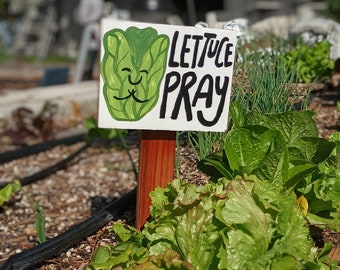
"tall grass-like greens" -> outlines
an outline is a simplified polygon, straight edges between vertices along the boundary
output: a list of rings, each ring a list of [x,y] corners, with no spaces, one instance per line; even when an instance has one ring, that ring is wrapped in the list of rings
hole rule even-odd
[[[240,103],[245,111],[254,111],[258,113],[280,113],[295,110],[296,103],[299,101],[300,96],[308,95],[309,90],[301,94],[297,87],[298,78],[295,70],[288,67],[285,60],[282,55],[284,52],[282,48],[276,49],[277,44],[274,50],[259,50],[254,49],[251,53],[242,53],[243,62],[239,64],[242,66],[242,75],[238,75],[233,85],[233,101]],[[302,102],[301,107],[306,109],[307,97],[306,102]]]
[[[103,59],[101,65],[101,73],[103,77],[104,85],[103,89],[105,101],[110,114],[115,120],[137,121],[151,111],[158,101],[160,85],[165,71],[169,44],[169,38],[165,35],[158,35],[157,31],[150,27],[143,29],[139,29],[135,27],[130,27],[125,31],[118,29],[114,29],[108,32],[104,36],[103,45],[105,50]]]
[[[175,179],[164,188],[158,188],[151,192],[152,204],[150,221],[146,223],[143,230],[139,231],[131,227],[125,227],[121,222],[117,222],[112,229],[116,236],[121,241],[115,246],[100,247],[88,268],[93,269],[238,269],[320,269],[316,259],[317,255],[313,250],[308,228],[301,211],[296,203],[296,196],[292,193],[283,191],[277,187],[254,177],[236,178],[230,181],[224,178],[215,183],[210,183],[203,186],[199,186]]]

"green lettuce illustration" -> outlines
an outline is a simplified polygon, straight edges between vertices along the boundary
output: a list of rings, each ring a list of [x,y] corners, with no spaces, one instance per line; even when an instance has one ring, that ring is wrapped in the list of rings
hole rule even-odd
[[[157,31],[150,27],[139,29],[135,27],[129,27],[124,31],[120,29],[114,29],[106,33],[103,40],[104,54],[101,66],[101,73],[103,78],[104,84],[103,90],[106,104],[112,118],[121,121],[138,121],[154,108],[158,100],[159,94],[159,88],[165,72],[169,45],[169,38],[165,35],[158,35]]]

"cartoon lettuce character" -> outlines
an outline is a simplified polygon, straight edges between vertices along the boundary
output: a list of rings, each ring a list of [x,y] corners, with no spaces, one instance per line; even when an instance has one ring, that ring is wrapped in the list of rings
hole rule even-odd
[[[159,94],[159,88],[165,72],[169,45],[169,38],[165,35],[158,35],[157,31],[150,27],[139,29],[135,27],[129,27],[124,31],[120,29],[114,29],[106,33],[103,40],[104,54],[101,66],[101,72],[104,82],[103,91],[106,103],[111,116],[116,120],[131,121],[138,121],[154,108],[158,100]]]

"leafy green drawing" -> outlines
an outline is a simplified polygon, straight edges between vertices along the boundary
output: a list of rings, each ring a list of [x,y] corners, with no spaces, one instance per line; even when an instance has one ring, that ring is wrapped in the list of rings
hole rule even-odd
[[[107,107],[112,118],[121,121],[138,121],[154,108],[158,100],[159,94],[159,88],[165,72],[169,45],[169,37],[165,35],[158,35],[157,31],[150,27],[141,29],[131,26],[124,31],[120,29],[114,29],[105,33],[103,40],[104,54],[101,66],[101,72],[104,83],[103,91]]]

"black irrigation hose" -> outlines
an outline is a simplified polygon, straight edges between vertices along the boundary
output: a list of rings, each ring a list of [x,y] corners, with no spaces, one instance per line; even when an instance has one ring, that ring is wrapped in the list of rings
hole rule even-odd
[[[65,145],[70,145],[84,140],[85,136],[85,134],[79,134],[81,135],[77,135],[64,138],[45,142],[39,143],[33,145],[25,146],[22,148],[10,151],[5,152],[0,154],[0,164],[2,164],[16,159],[25,157],[30,155],[37,154],[41,152],[46,151],[55,146],[64,144]]]
[[[126,142],[136,142],[137,138],[133,136],[124,140],[127,141],[123,143],[121,139],[112,139],[109,141],[105,139],[94,139],[86,143],[76,151],[68,156],[67,158],[63,159],[56,163],[36,173],[26,177],[18,179],[22,186],[30,184],[38,180],[40,180],[58,171],[66,168],[71,161],[87,148],[92,145],[100,145],[108,143],[115,144],[115,145],[122,144],[126,149]],[[0,155],[0,164],[16,159],[39,153],[47,150],[55,146],[63,144],[68,145],[84,140],[84,135],[75,136],[63,139],[46,142],[11,151],[5,153]],[[0,189],[7,185],[7,183],[0,183]]]
[[[85,221],[75,226],[54,238],[47,241],[33,248],[11,256],[0,268],[0,270],[20,270],[31,269],[35,266],[65,250],[73,245],[77,244],[83,239],[95,232],[101,228],[110,221],[118,218],[128,209],[136,204],[136,188],[135,188],[112,203]]]
[[[35,181],[40,180],[58,171],[66,168],[70,162],[91,145],[91,143],[85,143],[84,145],[64,159],[63,159],[55,164],[48,167],[32,175],[19,179],[21,183],[22,186],[30,184]]]
[[[136,188],[109,205],[83,222],[74,226],[67,231],[33,248],[11,256],[5,263],[0,266],[0,270],[10,270],[8,269],[19,270],[32,269],[33,267],[54,256],[68,248],[78,243],[83,239],[97,231],[110,221],[118,218],[128,209],[136,206]],[[36,154],[40,152],[45,151],[52,147],[62,144],[69,145],[84,140],[84,135],[72,137],[43,143],[8,152],[0,155],[0,164],[14,159]],[[22,185],[26,185],[38,180],[42,179],[59,170],[66,168],[69,162],[76,157],[89,146],[94,145],[101,145],[107,143],[107,140],[95,139],[84,144],[83,146],[66,158],[47,168],[35,174],[19,179]],[[127,143],[136,142],[137,137],[133,136],[131,138],[114,140],[110,140],[110,144],[122,144],[125,149],[127,149]],[[0,186],[0,188],[5,185]]]
[[[30,184],[38,180],[40,180],[54,173],[67,167],[69,162],[73,160],[76,157],[83,151],[91,145],[91,143],[87,143],[66,158],[36,173],[26,177],[17,179],[20,181],[20,182],[22,186]],[[4,187],[7,183],[0,183],[0,189]]]

